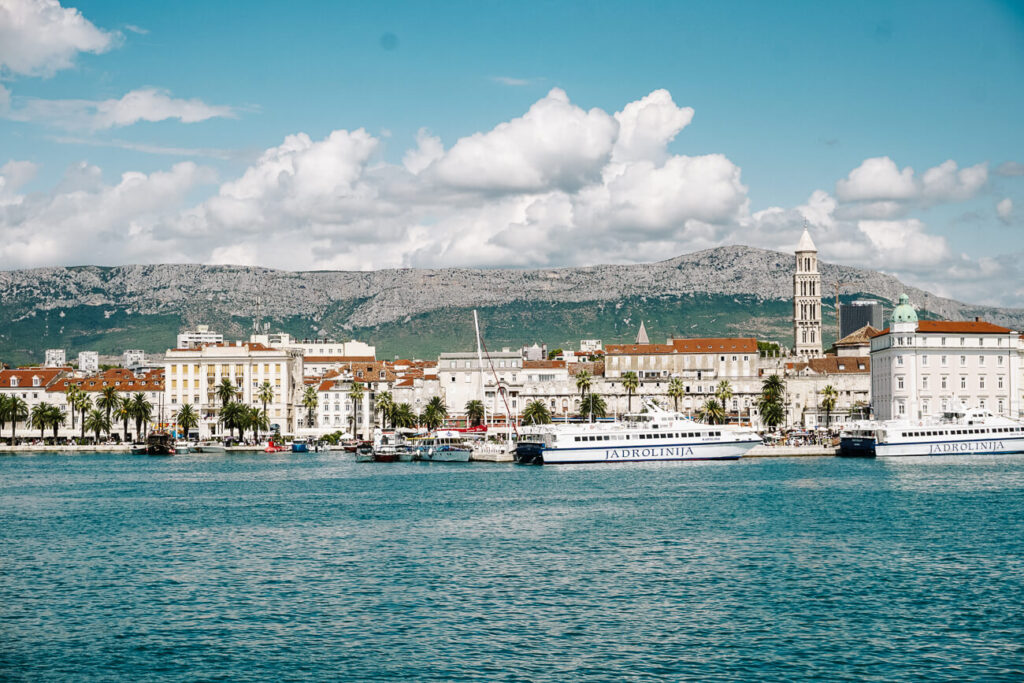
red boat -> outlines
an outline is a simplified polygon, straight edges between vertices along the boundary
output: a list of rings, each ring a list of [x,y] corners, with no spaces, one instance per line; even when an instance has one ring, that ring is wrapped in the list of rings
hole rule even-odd
[[[285,446],[275,444],[273,440],[270,440],[267,446],[264,450],[265,453],[273,453],[282,452],[286,450]]]

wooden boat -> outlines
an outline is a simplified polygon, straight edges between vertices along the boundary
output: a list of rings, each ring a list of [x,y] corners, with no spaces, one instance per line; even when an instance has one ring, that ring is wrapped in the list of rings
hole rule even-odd
[[[146,445],[146,452],[150,455],[174,455],[176,452],[173,437],[165,431],[154,431],[148,435]]]

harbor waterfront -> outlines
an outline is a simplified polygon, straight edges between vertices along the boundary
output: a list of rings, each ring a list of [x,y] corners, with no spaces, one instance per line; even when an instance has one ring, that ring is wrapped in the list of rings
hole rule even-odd
[[[484,464],[397,463],[379,467],[346,461],[337,453],[138,457],[119,454],[39,455],[0,458],[3,564],[0,574],[0,676],[6,680],[143,678],[161,680],[300,680],[408,678],[417,680],[802,679],[858,680],[943,679],[1019,680],[1024,673],[1024,571],[1020,520],[1024,510],[1024,455],[881,460],[824,458],[742,459],[734,462],[626,463],[598,467],[527,468]]]

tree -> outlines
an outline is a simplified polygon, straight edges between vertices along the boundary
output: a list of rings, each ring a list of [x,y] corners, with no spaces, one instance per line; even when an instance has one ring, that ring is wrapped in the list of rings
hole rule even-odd
[[[263,416],[269,416],[267,406],[274,398],[274,388],[269,381],[264,381],[262,385],[258,389],[256,397],[263,405]],[[266,429],[266,431],[269,431],[269,420]]]
[[[733,393],[730,381],[722,379],[718,384],[715,391],[715,395],[722,408],[723,413],[727,416],[729,411],[728,409],[729,401],[733,398]]]
[[[541,400],[534,400],[527,404],[523,410],[522,421],[524,425],[535,424],[547,424],[551,422],[551,414],[546,404]]]
[[[301,401],[307,412],[307,426],[311,428],[315,426],[315,421],[314,414],[319,402],[316,385],[306,385]]]
[[[431,398],[424,410],[422,422],[430,429],[435,430],[442,425],[448,414],[447,408],[443,400],[436,396]]]
[[[607,406],[603,397],[598,394],[588,393],[581,403],[581,416],[588,418],[602,418],[606,416],[607,412]]]
[[[475,399],[466,402],[465,409],[467,415],[467,419],[471,424],[471,426],[477,426],[481,424],[484,418],[485,410],[482,401]]]
[[[631,405],[631,399],[633,394],[637,389],[639,385],[639,380],[635,371],[628,371],[622,374],[621,378],[624,389],[627,391],[628,401],[628,405],[627,412],[632,412]]]
[[[143,441],[142,424],[147,423],[151,420],[153,406],[143,393],[139,392],[132,397],[130,403],[131,417],[134,419],[136,427],[136,441]]]
[[[128,425],[133,416],[132,407],[132,401],[130,397],[125,396],[120,400],[119,404],[114,413],[116,419],[122,423],[123,428],[124,442],[128,443]]]
[[[722,424],[726,421],[726,414],[724,409],[717,399],[712,398],[707,400],[698,411],[697,418],[698,420],[707,424],[717,425]]]
[[[410,428],[416,425],[417,419],[409,403],[402,403],[396,405],[392,413],[392,423],[394,427]]]
[[[252,407],[248,409],[248,417],[247,421],[249,428],[253,430],[254,440],[259,441],[259,431],[269,431],[269,418],[265,410],[261,410],[257,407]]]
[[[838,393],[832,385],[827,385],[821,390],[822,398],[821,404],[826,413],[826,427],[830,427],[830,417],[836,406]]]
[[[563,349],[558,347],[557,349],[553,349],[548,352],[547,356],[548,360],[553,360],[563,353]]]
[[[34,428],[40,429],[40,438],[45,439],[45,431],[49,424],[50,416],[49,411],[50,405],[44,402],[36,405],[32,408],[29,419],[30,426]]]
[[[175,415],[174,419],[177,425],[187,434],[198,426],[199,422],[199,417],[194,407],[188,403],[183,403]]]
[[[77,397],[83,392],[78,385],[68,382],[65,391],[66,396],[65,400],[70,409],[72,417],[72,430],[76,428],[75,417],[77,411],[75,408]]]
[[[760,414],[762,423],[771,428],[776,428],[785,421],[785,413],[784,402],[785,386],[783,381],[776,373],[763,380],[762,390],[757,402],[758,410]]]
[[[385,391],[377,394],[374,410],[375,414],[380,412],[382,427],[386,428],[389,420],[393,429],[394,425],[393,412],[395,408],[395,404],[391,393]]]
[[[116,387],[112,386],[104,386],[96,400],[96,406],[105,412],[107,423],[110,424],[112,412],[117,409],[120,404],[120,399]]]
[[[242,412],[246,408],[240,404],[232,401],[221,407],[219,420],[223,426],[227,429],[232,437],[242,421]]]
[[[9,409],[9,404],[11,399],[12,398],[5,394],[0,394],[0,434],[3,431],[8,420],[7,414]]]
[[[18,422],[25,421],[29,419],[29,410],[26,402],[21,398],[17,396],[12,396],[9,401],[6,416],[7,420],[11,422],[12,429],[11,434],[11,444],[14,445],[16,438],[16,426]]]
[[[353,424],[352,431],[354,437],[356,433],[356,426],[358,422],[358,415],[361,403],[365,393],[363,385],[358,382],[354,382],[348,392],[347,396],[351,400],[353,408],[351,419]]]
[[[109,432],[111,428],[111,422],[102,409],[96,408],[90,411],[83,423],[85,429],[93,433],[95,438],[95,442],[98,443],[102,432]]]
[[[681,378],[675,377],[670,380],[667,392],[669,397],[673,398],[674,402],[674,408],[675,412],[679,413],[679,399],[685,396],[685,386],[683,381]]]
[[[50,405],[48,411],[49,415],[48,422],[53,431],[53,437],[55,443],[56,441],[59,427],[66,423],[66,417],[65,412],[55,405]]]
[[[238,390],[228,377],[223,377],[221,381],[217,386],[215,392],[221,404],[222,408],[232,402],[238,392]]]
[[[580,370],[576,375],[575,384],[580,393],[582,399],[590,389],[592,382],[592,376],[590,372],[586,370]]]
[[[93,408],[93,403],[91,398],[86,392],[82,391],[75,396],[75,403],[72,408],[80,413],[81,439],[85,439],[86,428],[85,423],[86,417],[86,413]]]

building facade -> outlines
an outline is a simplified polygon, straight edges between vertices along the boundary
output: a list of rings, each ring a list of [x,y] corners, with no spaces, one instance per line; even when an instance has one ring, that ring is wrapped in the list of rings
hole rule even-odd
[[[84,373],[94,373],[99,371],[99,354],[95,351],[83,351],[78,354],[78,371]]]
[[[208,325],[197,325],[195,330],[189,330],[182,332],[177,335],[177,344],[176,348],[183,349],[192,349],[200,347],[207,344],[222,344],[224,341],[223,335],[210,330]]]
[[[465,404],[472,400],[482,400],[488,419],[495,415],[516,415],[522,411],[519,395],[523,386],[523,360],[520,352],[504,349],[500,352],[491,352],[483,358],[482,367],[477,352],[455,352],[439,354],[437,372],[441,391],[450,417],[465,416]]]
[[[882,303],[874,300],[856,300],[850,303],[840,303],[839,309],[840,323],[840,338],[846,337],[865,326],[870,326],[878,330],[882,329],[884,325],[884,313]]]
[[[977,319],[970,321],[939,321],[919,320],[906,295],[901,295],[899,304],[893,312],[890,326],[871,339],[871,383],[873,415],[879,420],[898,419],[918,420],[952,410],[979,408],[997,415],[1016,417],[1021,416],[1021,338],[1018,332]]]

